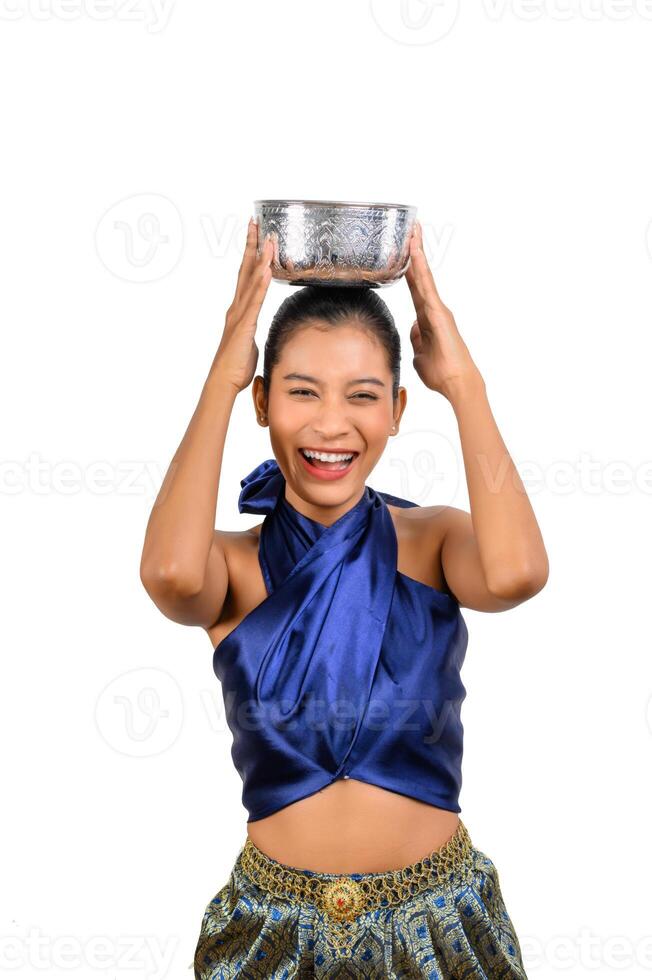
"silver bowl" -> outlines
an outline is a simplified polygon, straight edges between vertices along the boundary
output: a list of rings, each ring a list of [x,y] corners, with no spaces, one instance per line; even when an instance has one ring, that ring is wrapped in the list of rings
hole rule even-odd
[[[343,202],[307,200],[258,200],[253,203],[259,230],[258,241],[258,255],[267,233],[271,233],[274,244],[272,267],[273,279],[295,285],[342,285],[380,287],[391,285],[403,276],[409,264],[409,243],[416,216],[416,207],[396,204]]]

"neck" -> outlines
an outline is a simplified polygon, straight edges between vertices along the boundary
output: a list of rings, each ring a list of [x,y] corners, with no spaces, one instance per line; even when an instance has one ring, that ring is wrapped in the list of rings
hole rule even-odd
[[[367,486],[363,486],[356,496],[345,501],[333,505],[315,504],[300,497],[286,484],[284,498],[289,505],[301,515],[325,527],[329,527],[351,510],[363,499]]]

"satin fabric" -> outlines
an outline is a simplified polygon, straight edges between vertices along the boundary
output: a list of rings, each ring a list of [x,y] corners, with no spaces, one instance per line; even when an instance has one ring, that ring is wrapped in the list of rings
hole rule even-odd
[[[285,480],[274,458],[265,460],[240,481],[239,512],[266,515],[260,531],[259,562],[269,596],[214,648],[213,668],[222,685],[227,723],[233,735],[232,759],[243,781],[242,800],[251,821],[261,819],[343,777],[358,779],[459,813],[463,730],[460,711],[466,692],[459,675],[469,636],[456,599],[397,571],[397,535],[386,503],[412,508],[416,503],[366,487],[360,501],[329,527],[301,514],[285,499]]]
[[[399,904],[367,912],[356,919],[351,947],[343,953],[330,939],[326,917],[310,904],[276,897],[249,880],[240,866],[239,854],[228,880],[205,908],[194,958],[195,980],[226,980],[233,977],[267,980],[291,980],[295,978],[355,978],[395,980],[451,980],[527,980],[517,933],[506,907],[496,866],[488,855],[473,846],[469,866],[444,881]],[[373,879],[373,874],[357,874],[355,880]],[[316,874],[329,879],[341,876]]]

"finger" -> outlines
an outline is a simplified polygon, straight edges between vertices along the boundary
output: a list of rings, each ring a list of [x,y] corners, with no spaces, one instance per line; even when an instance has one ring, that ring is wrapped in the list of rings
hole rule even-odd
[[[425,279],[426,288],[428,287],[440,305],[444,305],[438,292],[433,274],[425,254],[423,238],[423,230],[420,222],[416,222],[417,233],[416,238],[418,243],[417,250],[418,257],[422,260],[419,266],[419,262],[417,268],[423,271]]]
[[[268,265],[263,271],[261,275],[256,277],[243,310],[242,316],[248,323],[256,323],[270,283],[272,278],[271,268]]]
[[[410,331],[410,339],[414,349],[415,353],[420,353],[423,347],[421,335],[418,324],[418,321],[415,320]]]
[[[417,224],[416,230],[410,242],[410,250],[411,262],[405,275],[418,313],[422,312],[427,306],[435,310],[442,310],[445,306],[438,293],[432,272],[427,261],[423,247],[422,228]]]
[[[260,232],[259,225],[255,218],[251,218],[248,226],[246,243],[243,257],[241,265],[242,279],[245,280],[250,273],[259,257],[259,246]]]
[[[249,222],[246,243],[243,257],[239,271],[236,286],[236,299],[242,293],[250,277],[252,268],[254,267],[257,260],[258,226],[252,217]]]
[[[251,266],[247,268],[245,274],[242,279],[239,290],[236,295],[233,305],[238,316],[248,303],[248,298],[256,281],[257,277],[265,266],[269,265],[272,248],[269,233],[263,242],[260,254],[255,257]]]
[[[276,232],[272,232],[273,252],[273,260],[276,265],[280,265],[280,245],[278,235]]]
[[[257,318],[272,277],[271,261],[273,254],[273,243],[269,237],[264,240],[261,256],[256,264],[241,298],[241,311],[238,315],[244,317],[248,320]]]
[[[414,232],[410,240],[409,252],[410,256],[410,261],[405,274],[405,278],[409,288],[416,311],[420,315],[423,311],[425,304],[425,298],[422,292],[423,277],[417,275],[417,264],[419,260],[417,253],[417,233],[416,226]]]

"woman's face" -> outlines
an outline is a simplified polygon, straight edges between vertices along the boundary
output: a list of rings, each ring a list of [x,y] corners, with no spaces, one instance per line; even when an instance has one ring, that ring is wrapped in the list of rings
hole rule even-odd
[[[270,438],[274,455],[286,481],[286,498],[296,509],[323,524],[330,525],[360,500],[368,476],[381,456],[390,435],[395,435],[406,403],[406,391],[401,386],[395,403],[392,398],[392,377],[386,350],[370,331],[352,319],[336,326],[314,321],[294,331],[283,347],[280,359],[271,372],[269,399],[266,405],[260,375],[254,381],[254,399],[258,415],[265,415],[270,428]],[[307,450],[355,454],[340,472],[331,463],[325,468],[306,460],[302,451]]]

